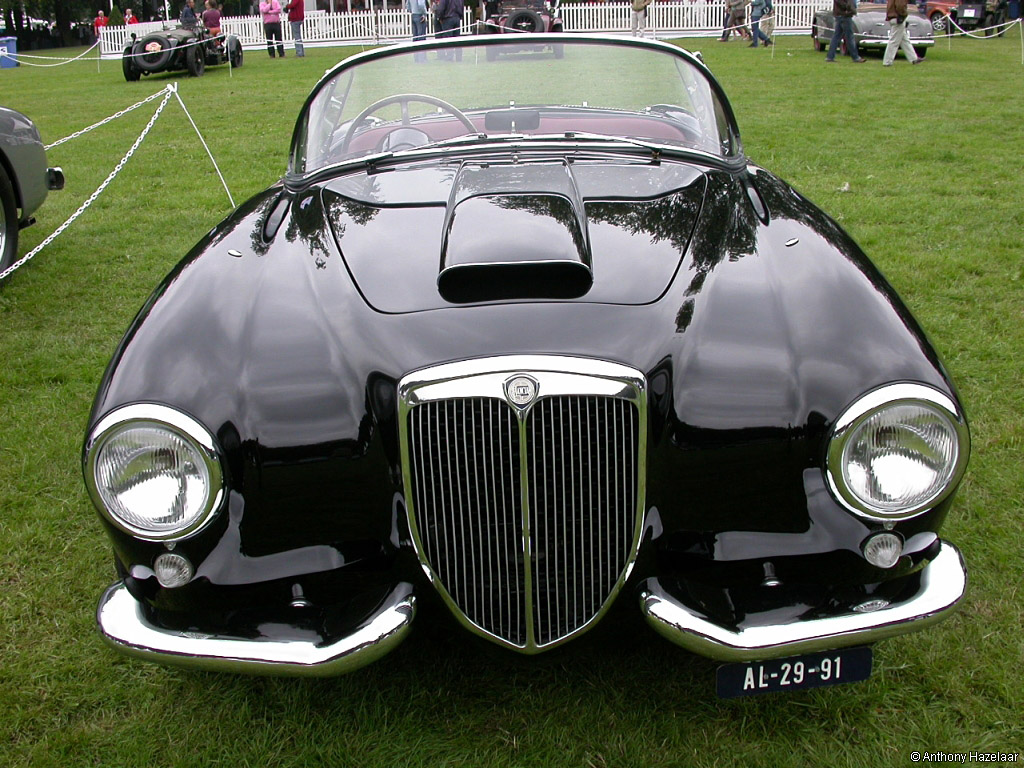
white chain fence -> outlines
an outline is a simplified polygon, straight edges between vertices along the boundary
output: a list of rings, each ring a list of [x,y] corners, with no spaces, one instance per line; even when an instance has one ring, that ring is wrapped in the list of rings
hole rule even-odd
[[[90,126],[46,146],[47,150],[83,135],[124,115],[158,98],[163,97],[152,117],[134,142],[107,177],[76,211],[38,245],[19,260],[0,273],[0,283],[33,258],[61,234],[80,216],[84,213],[117,176],[142,143],[172,97],[178,101],[196,132],[214,167],[227,195],[232,208],[236,207],[235,203],[217,163],[199,129],[178,93],[178,83],[172,83],[141,101],[114,114]]]

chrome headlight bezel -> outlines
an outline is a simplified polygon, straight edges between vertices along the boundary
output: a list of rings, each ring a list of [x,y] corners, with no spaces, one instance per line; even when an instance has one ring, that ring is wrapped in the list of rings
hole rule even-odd
[[[949,396],[930,386],[914,383],[893,383],[866,393],[845,409],[834,425],[828,444],[825,472],[826,481],[833,495],[844,508],[860,516],[877,521],[892,521],[908,519],[932,509],[950,495],[957,486],[965,471],[970,451],[970,437],[965,417],[959,405]],[[853,490],[846,474],[847,449],[865,423],[887,410],[902,406],[920,407],[943,420],[953,437],[954,454],[947,464],[941,483],[912,502],[898,508],[873,503]]]
[[[148,541],[175,541],[189,537],[204,528],[213,518],[221,506],[225,491],[222,454],[212,434],[194,418],[169,406],[155,403],[137,403],[118,408],[103,417],[91,431],[84,448],[84,479],[93,504],[116,528],[137,538]],[[159,429],[186,442],[200,460],[207,479],[206,496],[196,513],[191,515],[177,527],[160,529],[143,527],[121,517],[105,503],[97,478],[97,460],[104,448],[114,438],[136,428]]]

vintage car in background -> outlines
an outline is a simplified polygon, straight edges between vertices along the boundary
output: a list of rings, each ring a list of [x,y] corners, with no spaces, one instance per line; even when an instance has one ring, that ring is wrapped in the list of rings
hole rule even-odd
[[[886,18],[886,4],[859,3],[853,20],[855,38],[859,52],[876,51],[883,52],[888,43],[890,26]],[[924,58],[927,54],[928,49],[934,45],[934,34],[931,21],[911,11],[908,17],[907,31],[915,52],[919,58]],[[812,41],[815,50],[827,52],[834,27],[834,17],[831,10],[819,10],[814,13],[811,31]],[[841,51],[845,53],[845,42]]]
[[[563,60],[514,55],[515,40],[495,34],[381,48],[346,59],[321,78],[299,113],[286,175],[213,228],[162,281],[130,326],[99,385],[83,448],[84,479],[113,547],[117,578],[100,599],[97,624],[108,645],[136,657],[203,668],[273,674],[324,675],[346,672],[386,654],[419,622],[450,621],[510,651],[533,654],[561,646],[606,620],[629,620],[629,608],[674,644],[723,662],[717,683],[723,697],[854,681],[870,675],[873,642],[930,625],[948,615],[964,594],[966,574],[959,550],[939,536],[970,454],[968,428],[954,386],[920,326],[879,271],[834,220],[744,154],[732,107],[700,59],[668,43],[579,35],[556,36]]]
[[[35,222],[33,215],[44,202],[49,191],[63,189],[64,175],[60,168],[49,168],[40,134],[34,123],[25,114],[0,106],[0,273],[8,269],[17,259],[19,231]]]
[[[149,33],[140,38],[133,34],[132,40],[125,48],[122,54],[122,68],[125,79],[130,82],[137,81],[143,76],[166,71],[187,71],[190,76],[202,76],[206,66],[227,63],[234,69],[243,65],[243,50],[240,40],[234,35],[214,37],[202,26],[189,28],[182,27]]]
[[[922,16],[928,19],[935,33],[946,33],[950,18],[955,21],[958,0],[927,0],[918,4],[918,9]]]
[[[1005,28],[1000,28],[1008,21],[1008,4],[1006,0],[987,0],[983,2],[960,2],[956,8],[955,19],[957,27],[961,30],[968,31],[980,30],[986,36],[996,35],[1001,36],[1005,33]]]
[[[502,0],[485,4],[486,18],[481,28],[485,33],[506,34],[559,33],[563,32],[563,23],[559,15],[559,0],[552,3],[544,0]],[[513,48],[507,45],[500,50],[495,47],[489,47],[486,55],[493,61],[502,50],[508,53],[551,50],[557,59],[563,56],[562,45],[534,39]]]

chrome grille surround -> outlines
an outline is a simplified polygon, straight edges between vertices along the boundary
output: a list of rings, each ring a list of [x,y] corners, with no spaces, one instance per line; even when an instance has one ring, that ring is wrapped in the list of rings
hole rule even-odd
[[[461,623],[498,644],[531,654],[551,648],[590,628],[606,612],[631,571],[639,545],[645,498],[646,382],[641,372],[620,364],[585,358],[540,355],[495,357],[439,365],[407,375],[399,382],[399,425],[407,514],[415,549],[425,573]],[[509,384],[523,376],[536,383],[535,396],[523,405],[516,404]]]

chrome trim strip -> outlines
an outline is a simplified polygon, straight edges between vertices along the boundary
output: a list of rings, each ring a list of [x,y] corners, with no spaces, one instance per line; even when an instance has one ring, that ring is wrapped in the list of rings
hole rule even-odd
[[[350,672],[385,655],[405,638],[415,614],[415,598],[410,584],[400,583],[393,589],[377,612],[351,634],[339,639],[329,639],[318,636],[303,640],[284,641],[265,638],[252,639],[170,630],[154,626],[145,618],[141,605],[128,591],[123,582],[117,582],[107,589],[100,599],[97,611],[97,622],[103,640],[116,650],[145,660],[211,670],[260,674],[304,676],[328,676]]]
[[[637,370],[618,363],[589,358],[552,355],[513,355],[476,359],[442,364],[406,374],[399,383],[399,423],[401,455],[407,517],[416,554],[425,573],[459,622],[472,631],[504,647],[530,654],[556,647],[590,628],[605,615],[630,574],[638,556],[645,511],[647,416],[646,378]],[[513,373],[532,376],[540,385],[537,397],[527,406],[514,408],[519,425],[520,491],[524,537],[520,542],[525,559],[525,602],[514,601],[513,613],[525,610],[526,640],[524,645],[512,643],[473,622],[465,613],[431,564],[427,555],[416,518],[410,451],[409,414],[417,406],[428,402],[464,398],[490,398],[507,404],[505,384]],[[537,643],[534,629],[533,567],[529,566],[533,538],[530,534],[529,468],[526,459],[526,425],[528,417],[537,403],[549,398],[563,395],[616,397],[630,402],[636,409],[637,426],[636,481],[634,500],[635,523],[622,571],[598,612],[577,629],[551,643]]]
[[[209,523],[220,509],[225,495],[225,485],[221,452],[212,434],[197,420],[179,410],[157,403],[134,403],[113,410],[100,419],[90,432],[84,447],[83,473],[88,492],[96,508],[115,526],[134,537],[148,541],[176,541],[195,534]],[[102,446],[114,432],[130,423],[141,424],[152,423],[168,428],[184,437],[198,449],[204,459],[210,478],[211,491],[203,511],[194,521],[178,530],[158,533],[131,525],[110,512],[102,500],[95,478],[95,460]]]
[[[919,574],[920,585],[916,593],[903,600],[871,613],[849,612],[822,618],[777,625],[751,627],[739,630],[718,624],[684,606],[665,592],[656,579],[648,579],[640,596],[641,608],[649,624],[664,637],[692,652],[726,662],[761,660],[869,643],[918,630],[944,619],[956,608],[966,589],[966,571],[961,552],[950,543],[942,541],[939,553]]]
[[[880,387],[863,395],[844,410],[834,426],[829,440],[824,471],[825,481],[835,499],[845,508],[857,515],[872,520],[903,520],[924,513],[948,497],[957,486],[966,469],[970,452],[970,435],[964,413],[952,398],[929,386],[911,382],[897,382]],[[931,497],[911,508],[898,512],[888,512],[870,507],[845,486],[842,477],[842,454],[848,437],[859,424],[884,407],[901,403],[923,403],[936,409],[951,422],[957,437],[957,454],[950,477],[945,486]]]

